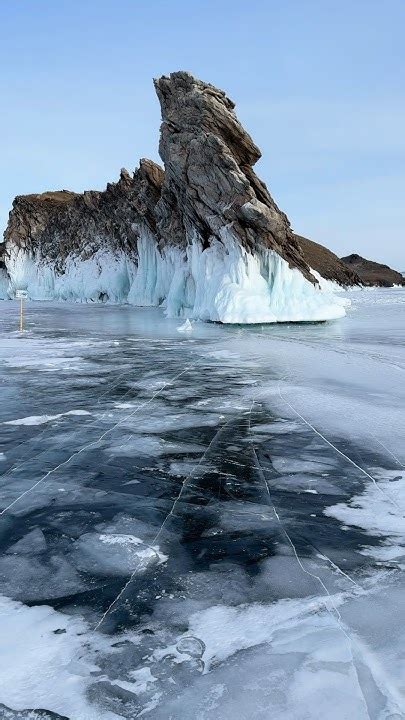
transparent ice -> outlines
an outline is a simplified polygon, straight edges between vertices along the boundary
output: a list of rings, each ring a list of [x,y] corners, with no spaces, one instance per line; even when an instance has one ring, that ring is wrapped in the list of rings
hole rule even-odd
[[[6,720],[115,720],[140,717],[155,720],[397,720],[405,717],[404,598],[405,564],[405,290],[353,291],[347,317],[332,323],[304,325],[223,326],[192,321],[192,332],[178,332],[185,319],[167,319],[160,309],[113,305],[28,302],[25,333],[18,333],[18,303],[0,302],[1,384],[0,451],[0,717]]]

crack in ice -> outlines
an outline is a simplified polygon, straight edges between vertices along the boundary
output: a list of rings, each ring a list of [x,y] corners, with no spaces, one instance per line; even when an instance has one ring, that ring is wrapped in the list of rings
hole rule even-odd
[[[161,387],[145,402],[137,406],[133,412],[122,418],[98,437],[97,439],[85,445],[71,455],[64,461],[56,466],[48,472],[28,489],[22,493],[13,501],[0,512],[0,516],[2,515],[17,503],[24,497],[31,492],[49,477],[63,467],[69,464],[71,460],[92,447],[96,445],[110,433],[124,422],[135,415],[139,411],[151,403],[166,387],[170,385],[176,380],[195,366],[195,364],[184,369]]]
[[[185,477],[181,485],[180,490],[173,503],[170,510],[165,517],[152,541],[153,546],[156,544],[164,528],[170,517],[174,516],[174,512],[177,505],[180,500],[185,489],[189,486],[189,482],[192,478],[195,472],[200,466],[205,459],[219,434],[231,423],[234,418],[230,418],[217,429],[209,444],[200,458],[189,474]],[[118,603],[137,574],[138,570],[136,569],[131,575],[116,597],[103,614],[102,616],[93,629],[98,630],[114,607]]]
[[[402,512],[402,509],[394,499],[388,494],[383,491],[373,476],[338,448],[330,441],[318,430],[288,401],[284,398],[281,392],[280,385],[278,385],[278,391],[281,399],[311,430],[340,455],[346,459],[351,464],[372,481],[376,489],[390,502],[398,509]]]

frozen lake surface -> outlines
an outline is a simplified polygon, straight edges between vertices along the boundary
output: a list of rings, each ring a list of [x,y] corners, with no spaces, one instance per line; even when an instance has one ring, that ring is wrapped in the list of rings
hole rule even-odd
[[[122,306],[28,303],[26,332],[19,334],[17,302],[0,302],[0,510],[0,717],[6,720],[114,720],[140,717],[154,720],[395,720],[405,717],[405,290],[352,291],[348,317],[329,324],[238,327],[196,324],[190,328],[164,318],[160,310]]]

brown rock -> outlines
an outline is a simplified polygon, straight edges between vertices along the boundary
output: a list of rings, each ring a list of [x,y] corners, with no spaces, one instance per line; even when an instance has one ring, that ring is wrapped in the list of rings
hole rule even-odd
[[[67,254],[73,253],[85,260],[101,248],[123,250],[136,257],[139,228],[146,226],[153,234],[156,228],[154,208],[160,196],[164,171],[150,160],[143,159],[132,177],[127,170],[122,170],[118,182],[108,184],[105,191],[86,191],[80,195],[66,190],[21,196],[15,198],[5,234],[6,252],[8,243],[27,250],[32,256],[44,258],[54,263],[57,271],[62,272]]]
[[[204,247],[221,238],[225,227],[231,232],[237,243],[252,252],[262,249],[272,249],[288,261],[291,267],[297,267],[311,282],[316,282],[312,275],[292,232],[286,215],[280,211],[264,184],[254,173],[253,166],[260,157],[260,152],[235,115],[233,102],[220,90],[195,78],[187,72],[178,72],[155,80],[155,87],[161,104],[162,120],[159,151],[166,168],[161,198],[156,207],[158,229],[165,241],[185,246],[196,231]]]
[[[302,236],[294,235],[301,248],[305,259],[309,266],[320,274],[324,278],[344,286],[363,285],[362,280],[356,272],[345,264],[342,260],[330,250],[323,246]]]
[[[368,286],[392,287],[394,285],[405,285],[405,279],[401,273],[390,268],[389,266],[365,259],[357,254],[352,254],[342,258],[343,263],[353,271],[357,273],[363,283]]]

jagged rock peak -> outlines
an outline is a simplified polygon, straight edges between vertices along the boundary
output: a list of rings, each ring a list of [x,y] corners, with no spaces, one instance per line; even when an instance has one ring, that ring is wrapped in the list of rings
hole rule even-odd
[[[162,118],[159,152],[165,164],[165,177],[162,190],[162,197],[156,208],[158,229],[164,238],[185,246],[196,230],[204,246],[209,246],[215,239],[223,240],[231,235],[235,242],[251,252],[269,249],[274,250],[293,267],[297,267],[311,282],[315,281],[291,230],[287,216],[279,209],[264,184],[251,169],[260,156],[260,151],[240,123],[234,111],[234,104],[223,91],[195,78],[191,74],[181,71],[156,79],[154,83],[161,104]]]
[[[208,83],[201,81],[186,71],[178,71],[154,80],[154,84],[161,106],[163,122],[170,124],[172,130],[188,131],[194,134],[198,128],[205,132],[215,134],[223,140],[239,164],[253,166],[261,156],[261,152],[239,121],[234,111],[235,105],[233,101],[228,98],[225,92]]]
[[[155,232],[155,206],[160,197],[164,173],[162,168],[151,160],[143,159],[132,176],[126,169],[122,169],[118,182],[108,184],[104,191],[88,191],[77,193],[65,190],[19,196],[15,198],[4,235],[6,250],[13,247],[27,249],[33,255],[39,253],[41,257],[55,261],[57,269],[63,270],[65,258],[74,251],[84,259],[101,248],[120,249],[125,248],[136,253],[138,229],[142,224]]]

